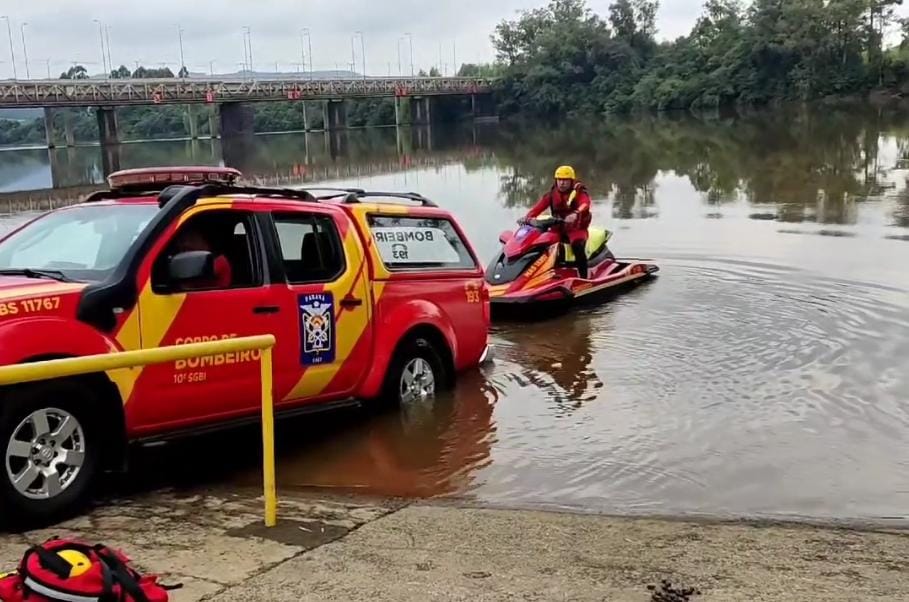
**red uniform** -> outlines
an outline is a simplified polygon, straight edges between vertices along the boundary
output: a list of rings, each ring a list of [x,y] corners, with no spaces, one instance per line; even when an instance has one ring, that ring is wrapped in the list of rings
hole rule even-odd
[[[527,219],[536,217],[548,209],[554,217],[566,218],[572,214],[577,214],[576,220],[572,223],[567,223],[562,226],[562,232],[565,237],[572,244],[586,241],[588,237],[588,229],[591,222],[591,200],[586,188],[582,183],[576,182],[568,192],[562,193],[555,184],[527,213]]]

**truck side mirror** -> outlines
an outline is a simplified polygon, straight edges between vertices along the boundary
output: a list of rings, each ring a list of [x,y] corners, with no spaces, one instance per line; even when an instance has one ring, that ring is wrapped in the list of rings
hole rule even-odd
[[[189,251],[176,254],[168,262],[168,279],[170,285],[177,285],[198,280],[213,279],[215,275],[214,264],[214,254],[207,251]]]

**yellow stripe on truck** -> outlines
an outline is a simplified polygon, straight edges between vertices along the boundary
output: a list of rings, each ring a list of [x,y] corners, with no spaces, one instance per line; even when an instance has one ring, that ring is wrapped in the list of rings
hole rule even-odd
[[[178,294],[162,296],[156,295],[152,292],[151,279],[149,279],[140,293],[136,308],[132,311],[118,334],[117,341],[124,349],[154,348],[159,346],[178,315],[186,298],[186,294]],[[136,368],[111,371],[108,375],[118,388],[124,404],[131,398],[136,382],[145,368]],[[141,314],[148,316],[146,320],[141,320]]]
[[[339,360],[326,366],[314,366],[307,368],[298,382],[283,400],[289,400],[317,396],[323,393],[338,373],[365,332],[372,318],[369,300],[364,298],[364,304],[355,310],[341,312],[335,324],[336,339],[336,356]],[[368,275],[368,266],[363,265],[361,269],[357,266],[359,273],[351,286],[348,282],[343,280],[333,285],[334,290],[342,294],[351,289],[355,295],[363,294],[367,287]],[[348,257],[361,257],[361,261],[366,261],[359,250],[356,232],[351,228],[345,236],[344,247]],[[375,287],[375,303],[379,299],[384,285]],[[336,292],[336,303],[341,300]],[[336,315],[340,310],[336,308]]]

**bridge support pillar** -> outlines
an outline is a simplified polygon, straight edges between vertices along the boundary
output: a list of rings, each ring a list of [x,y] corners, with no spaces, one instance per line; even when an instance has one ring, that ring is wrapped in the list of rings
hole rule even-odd
[[[197,140],[199,136],[198,131],[198,125],[196,113],[193,105],[190,104],[186,106],[185,120],[186,119],[187,130],[191,140]]]
[[[330,100],[325,102],[324,107],[325,122],[324,129],[328,131],[333,131],[339,129],[345,129],[347,126],[347,103],[343,100]]]
[[[221,104],[219,107],[221,138],[234,138],[250,136],[254,135],[254,113],[251,107],[247,103],[234,102]]]
[[[44,107],[44,121],[46,136],[47,146],[52,149],[60,145],[56,135],[55,123],[58,115],[62,116],[65,146],[74,146],[75,143],[74,134],[70,112],[66,109],[57,109]]]
[[[68,110],[63,110],[62,113],[63,117],[64,137],[65,144],[69,147],[75,146],[75,138],[72,120],[72,113]]]
[[[54,121],[57,111],[51,108],[46,107],[44,110],[44,121],[47,146],[50,150],[57,146],[54,128]]]
[[[419,97],[413,99],[412,103],[413,115],[412,123],[415,125],[428,125],[432,123],[432,111],[433,99],[429,97]]]
[[[209,130],[210,138],[213,140],[220,136],[219,119],[216,111],[211,111],[208,118],[209,122]]]
[[[112,143],[113,144],[106,144],[101,146],[102,162],[102,170],[105,177],[116,171],[121,170],[121,145]]]
[[[102,146],[116,145],[120,143],[118,131],[118,123],[116,109],[112,107],[99,107],[97,110],[97,116],[100,140]]]
[[[395,123],[398,127],[410,125],[412,124],[413,105],[411,97],[400,96],[395,98]]]
[[[301,107],[303,120],[304,129],[304,133],[310,131],[310,126],[309,121],[306,101],[302,101]]]
[[[498,121],[498,117],[496,114],[495,102],[492,94],[471,94],[471,109],[472,115],[475,120],[486,121]]]

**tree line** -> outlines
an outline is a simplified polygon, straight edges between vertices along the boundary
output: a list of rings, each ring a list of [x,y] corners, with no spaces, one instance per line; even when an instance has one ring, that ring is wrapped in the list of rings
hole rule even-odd
[[[747,6],[738,0],[706,0],[702,14],[689,34],[672,41],[656,42],[658,0],[615,0],[605,18],[591,11],[584,0],[553,0],[548,6],[523,12],[518,18],[501,22],[491,37],[498,56],[495,65],[462,67],[463,74],[498,74],[504,78],[500,109],[507,113],[548,117],[653,110],[713,108],[738,104],[758,105],[790,100],[810,100],[867,93],[875,88],[902,91],[909,78],[909,25],[896,19],[894,10],[903,0],[754,0]],[[885,48],[884,35],[895,24],[902,25],[902,42],[897,46]]]

